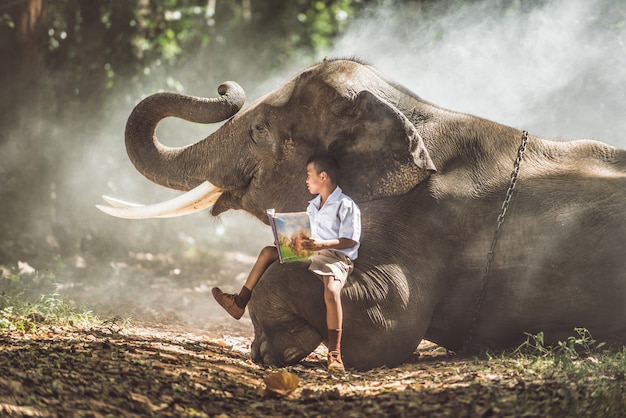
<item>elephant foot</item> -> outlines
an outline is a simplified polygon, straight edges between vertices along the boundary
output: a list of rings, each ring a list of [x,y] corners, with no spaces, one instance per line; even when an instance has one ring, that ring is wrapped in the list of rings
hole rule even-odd
[[[283,264],[274,263],[266,271],[255,288],[248,306],[248,311],[254,327],[255,337],[251,347],[251,356],[254,361],[269,365],[283,366],[297,363],[317,348],[325,335],[321,334],[326,330],[325,321],[325,308],[323,296],[323,286],[308,270],[308,263],[295,262]]]
[[[275,329],[267,329],[253,321],[254,325],[255,335],[254,339],[251,345],[251,357],[254,362],[276,366],[285,366],[295,364],[307,356],[318,347],[322,340],[322,338],[316,330],[306,323],[301,323],[295,326],[281,326],[279,330]]]

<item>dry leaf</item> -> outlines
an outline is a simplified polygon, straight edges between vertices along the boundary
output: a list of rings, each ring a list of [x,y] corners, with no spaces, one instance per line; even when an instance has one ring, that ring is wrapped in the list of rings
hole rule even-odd
[[[299,384],[299,378],[295,374],[284,371],[277,372],[265,377],[264,382],[266,386],[264,394],[266,396],[278,395],[283,396],[287,396],[296,390]]]
[[[215,343],[221,347],[226,348],[232,348],[232,344],[229,344],[228,342],[221,340],[219,340]]]
[[[36,269],[35,269],[26,262],[18,261],[17,264],[19,271],[20,274],[31,274],[36,272]]]

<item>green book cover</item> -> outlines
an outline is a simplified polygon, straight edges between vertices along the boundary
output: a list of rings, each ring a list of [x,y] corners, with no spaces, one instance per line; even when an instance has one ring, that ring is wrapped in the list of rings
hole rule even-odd
[[[311,236],[311,228],[309,215],[305,212],[276,213],[274,209],[267,209],[267,213],[274,236],[275,244],[277,248],[280,262],[282,263],[301,260],[308,260],[313,253],[313,251],[303,249],[298,245],[297,238],[299,237],[303,238]]]

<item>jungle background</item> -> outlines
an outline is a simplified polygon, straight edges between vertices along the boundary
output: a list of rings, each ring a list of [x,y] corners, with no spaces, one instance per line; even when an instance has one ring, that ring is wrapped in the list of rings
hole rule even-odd
[[[217,284],[230,291],[240,287],[259,249],[273,240],[267,227],[243,212],[227,213],[215,219],[203,213],[177,219],[129,221],[108,217],[95,208],[104,194],[142,203],[158,202],[178,194],[150,183],[133,168],[125,153],[123,134],[126,119],[137,101],[157,91],[175,91],[215,98],[218,84],[233,79],[245,88],[248,103],[283,83],[298,71],[327,57],[355,57],[370,63],[422,97],[444,107],[481,116],[546,137],[563,139],[596,138],[618,146],[626,146],[626,2],[603,0],[415,1],[411,0],[0,0],[0,326],[5,377],[0,378],[0,412],[28,415],[60,416],[73,411],[120,415],[287,415],[305,412],[287,404],[260,402],[254,388],[261,386],[265,370],[245,360],[252,333],[250,320],[232,321],[211,301],[210,288]],[[493,365],[438,361],[446,352],[428,345],[421,351],[422,361],[398,370],[327,380],[313,357],[298,372],[306,387],[300,393],[300,403],[311,407],[307,414],[323,414],[322,402],[341,403],[345,415],[398,415],[410,408],[435,416],[519,415],[546,416],[539,408],[580,408],[580,416],[600,416],[584,386],[572,389],[557,372],[551,379],[513,372],[489,372]],[[200,140],[218,127],[168,120],[159,125],[159,138],[168,145],[179,146]],[[111,387],[141,386],[135,366],[146,366],[174,392],[161,402],[162,388],[134,392]],[[91,313],[101,321],[83,331],[76,318],[48,322],[43,306]],[[526,399],[528,407],[503,405],[502,388],[511,399]],[[113,379],[93,364],[94,356],[118,372]],[[623,396],[610,391],[608,404],[626,408]],[[254,410],[238,411],[228,399],[255,405]],[[525,396],[539,388],[548,391],[534,403]],[[379,397],[402,386],[408,396]],[[231,383],[227,369],[244,377]],[[605,372],[619,384],[620,372]],[[477,396],[460,396],[462,387]],[[202,372],[184,369],[198,363]],[[31,307],[17,315],[19,304]],[[81,355],[63,360],[68,351]],[[93,393],[74,389],[94,386]],[[230,385],[249,390],[242,395]]]

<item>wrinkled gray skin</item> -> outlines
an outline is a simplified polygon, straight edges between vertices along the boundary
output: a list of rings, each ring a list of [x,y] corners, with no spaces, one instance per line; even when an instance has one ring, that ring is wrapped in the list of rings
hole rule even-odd
[[[342,292],[344,311],[343,355],[347,367],[366,369],[383,365],[394,366],[408,359],[423,337],[456,352],[467,343],[488,252],[522,137],[522,131],[480,118],[443,109],[424,100],[363,63],[333,59],[307,69],[282,86],[239,112],[245,94],[235,82],[222,85],[218,99],[202,99],[167,93],[156,94],[138,105],[129,118],[126,134],[127,152],[139,171],[158,184],[186,191],[207,179],[226,191],[211,211],[216,216],[229,209],[243,209],[266,223],[265,209],[272,207],[280,211],[302,211],[311,197],[305,188],[305,162],[310,155],[327,151],[339,161],[341,170],[340,186],[362,209],[362,245],[355,269]],[[530,135],[519,177],[498,241],[471,349],[512,347],[525,339],[524,332],[544,332],[550,342],[572,336],[574,327],[586,327],[597,340],[622,344],[626,342],[626,151],[592,140],[554,141]],[[252,359],[268,364],[283,365],[298,362],[327,338],[322,283],[307,271],[307,263],[272,264],[260,281],[248,306],[255,330]],[[213,135],[188,147],[172,149],[162,146],[154,135],[157,122],[168,115],[206,123],[230,119]]]

